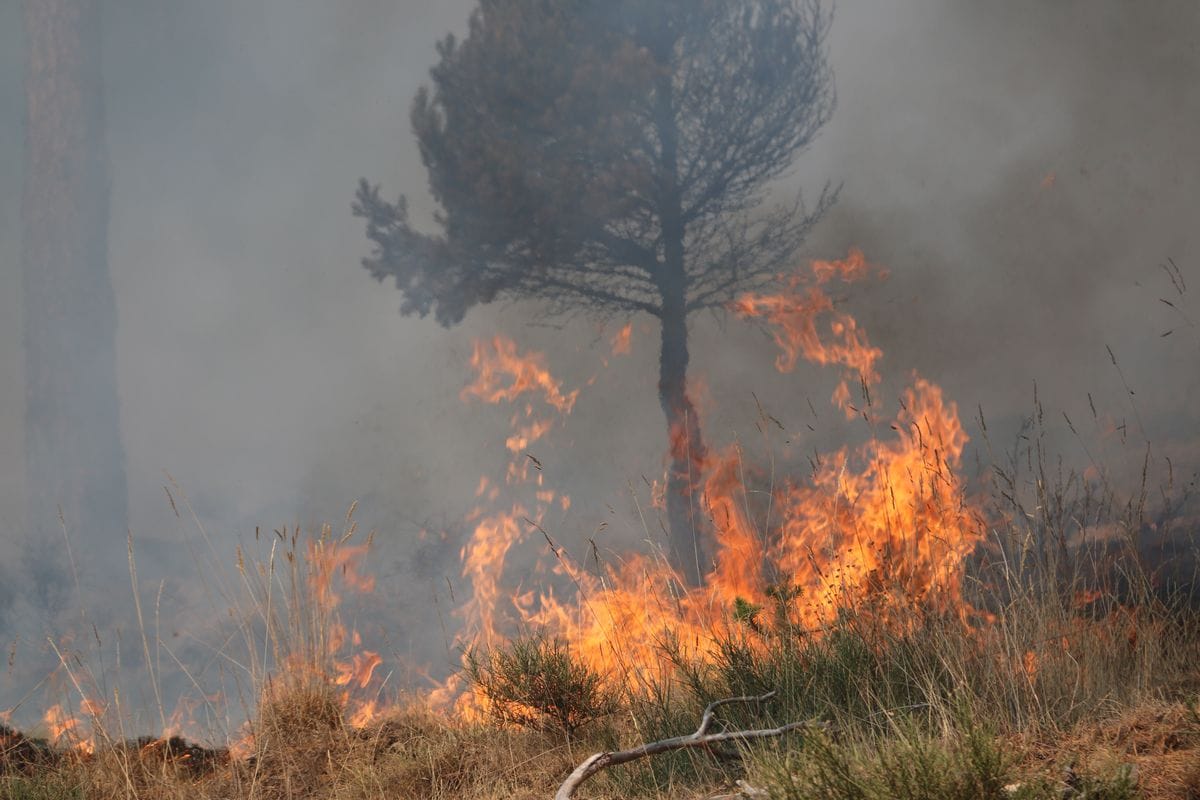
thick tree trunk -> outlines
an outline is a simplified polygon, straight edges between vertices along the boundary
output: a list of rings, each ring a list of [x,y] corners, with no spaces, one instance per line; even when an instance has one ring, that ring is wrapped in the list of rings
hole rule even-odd
[[[116,304],[108,267],[108,186],[100,50],[100,0],[24,0],[26,58],[26,165],[23,204],[23,277],[26,368],[26,524],[38,543],[61,541],[59,514],[68,528],[81,571],[94,573],[124,560],[127,519],[127,488],[120,434],[115,352]]]

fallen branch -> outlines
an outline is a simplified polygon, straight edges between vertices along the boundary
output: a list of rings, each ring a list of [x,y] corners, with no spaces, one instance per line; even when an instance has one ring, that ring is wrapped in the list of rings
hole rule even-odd
[[[669,751],[701,747],[732,741],[741,742],[774,737],[805,727],[823,727],[822,723],[806,721],[788,723],[778,728],[708,733],[715,719],[714,712],[719,706],[735,703],[765,702],[777,693],[772,691],[760,696],[746,696],[720,699],[709,704],[705,709],[698,729],[694,733],[644,744],[628,750],[596,753],[588,758],[575,769],[557,791],[554,800],[571,800],[581,784],[603,769]]]

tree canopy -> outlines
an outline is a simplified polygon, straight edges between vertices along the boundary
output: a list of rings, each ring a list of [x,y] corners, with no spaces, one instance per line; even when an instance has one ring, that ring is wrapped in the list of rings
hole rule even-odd
[[[464,40],[448,36],[438,44],[439,61],[412,103],[411,118],[438,211],[435,232],[418,231],[410,222],[405,198],[386,201],[377,186],[361,180],[354,207],[375,247],[362,263],[378,281],[393,278],[404,297],[401,311],[455,325],[473,306],[499,299],[537,299],[548,314],[654,315],[662,321],[659,396],[672,433],[668,505],[672,558],[692,583],[705,572],[692,499],[704,450],[694,408],[687,392],[687,317],[696,310],[722,308],[742,292],[760,289],[788,267],[809,229],[836,198],[827,184],[810,207],[800,197],[770,210],[763,206],[770,190],[830,118],[836,101],[825,46],[831,16],[814,0],[480,0]]]
[[[464,41],[448,35],[438,46],[440,61],[412,104],[411,120],[439,212],[440,235],[417,232],[409,223],[405,199],[387,203],[365,180],[360,186],[355,211],[366,217],[375,251],[364,263],[377,279],[394,278],[404,295],[404,313],[433,314],[444,325],[459,322],[471,306],[501,298],[542,298],[550,312],[661,312],[661,289],[672,243],[682,246],[687,311],[720,306],[739,293],[772,279],[789,261],[812,223],[834,198],[825,190],[809,212],[799,201],[756,215],[769,183],[783,174],[831,115],[835,97],[823,47],[830,17],[817,3],[786,0],[677,0],[606,2],[587,0],[482,0]]]

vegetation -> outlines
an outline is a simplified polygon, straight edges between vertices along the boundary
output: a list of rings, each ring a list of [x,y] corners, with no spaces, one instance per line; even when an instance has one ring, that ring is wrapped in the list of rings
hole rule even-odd
[[[535,635],[485,653],[472,649],[466,653],[465,670],[470,682],[488,699],[488,709],[497,721],[524,727],[557,729],[570,738],[581,728],[614,712],[617,706],[617,699],[600,674],[572,657],[565,642],[558,638]]]
[[[252,745],[240,751],[201,748],[175,738],[128,740],[104,732],[124,730],[118,723],[100,727],[94,751],[56,749],[0,725],[0,800],[91,798],[282,800],[286,798],[546,799],[591,754],[631,749],[695,732],[732,733],[813,721],[769,740],[722,739],[707,747],[665,752],[598,772],[576,795],[591,800],[646,799],[1003,798],[1055,799],[1190,798],[1200,796],[1200,607],[1194,592],[1197,563],[1189,485],[1174,495],[1163,485],[1164,509],[1148,513],[1145,485],[1123,500],[1106,477],[1096,484],[1047,470],[1036,423],[1021,436],[1022,448],[993,469],[989,535],[977,548],[952,607],[927,594],[897,613],[895,604],[846,606],[836,618],[816,629],[797,623],[803,592],[781,581],[760,605],[736,599],[700,654],[665,636],[661,644],[667,671],[601,674],[563,640],[539,631],[488,650],[467,651],[465,678],[482,692],[486,714],[433,712],[424,698],[396,699],[387,713],[367,723],[354,723],[335,675],[332,644],[347,638],[337,619],[338,597],[328,578],[352,571],[344,554],[355,531],[350,514],[340,535],[327,528],[313,540],[278,531],[265,564],[238,562],[249,604],[242,611],[253,702]],[[623,649],[619,628],[605,647]]]
[[[810,209],[799,198],[774,210],[762,208],[772,181],[785,174],[831,116],[835,100],[824,44],[831,15],[814,0],[680,0],[545,3],[539,0],[487,0],[473,13],[467,38],[442,40],[431,84],[414,98],[411,118],[438,211],[439,235],[413,229],[404,197],[392,203],[363,180],[353,210],[365,219],[374,251],[363,263],[377,280],[394,279],[404,296],[402,313],[433,314],[444,325],[457,324],[472,306],[497,300],[534,299],[550,314],[651,315],[661,323],[659,397],[670,430],[672,466],[667,495],[671,558],[679,573],[698,585],[705,560],[693,490],[704,451],[696,411],[688,391],[688,317],[697,311],[722,311],[733,298],[776,281],[836,194],[826,188]]]
[[[721,706],[713,730],[763,728],[808,718],[829,724],[749,746],[672,753],[599,773],[579,797],[880,798],[1187,798],[1200,793],[1200,617],[1188,596],[1142,597],[1135,604],[1114,594],[1079,596],[1023,578],[980,590],[972,601],[995,608],[976,626],[934,610],[902,626],[871,622],[867,615],[846,614],[819,636],[788,625],[786,607],[796,594],[777,590],[775,610],[730,609],[730,623],[709,659],[688,659],[665,643],[677,666],[670,682],[638,687],[603,677],[578,661],[563,641],[539,633],[490,651],[469,653],[466,673],[493,703],[491,717],[472,721],[448,718],[411,703],[360,729],[348,723],[329,682],[313,681],[309,669],[276,678],[263,692],[253,753],[246,759],[149,739],[134,743],[108,742],[94,754],[64,754],[23,763],[16,759],[16,732],[5,732],[0,798],[60,800],[79,797],[198,798],[392,797],[497,799],[547,797],[586,754],[689,733],[712,698],[776,690],[769,702]],[[1106,556],[1123,585],[1139,583],[1136,550]],[[1076,581],[1078,572],[1047,561],[1044,579]],[[1074,563],[1086,562],[1087,551],[1077,551]]]

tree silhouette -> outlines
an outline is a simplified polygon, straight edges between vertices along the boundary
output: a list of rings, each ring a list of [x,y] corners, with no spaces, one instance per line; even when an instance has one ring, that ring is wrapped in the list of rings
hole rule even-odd
[[[831,18],[815,0],[481,0],[462,42],[450,35],[438,44],[439,62],[413,101],[411,118],[438,211],[436,235],[418,231],[410,225],[404,196],[393,204],[363,179],[353,209],[365,219],[373,251],[362,263],[378,281],[393,277],[404,296],[401,313],[432,314],[443,326],[458,323],[472,306],[500,299],[538,298],[548,314],[653,315],[661,322],[659,397],[669,425],[668,536],[672,562],[685,580],[698,585],[705,570],[704,542],[697,534],[697,484],[705,447],[687,386],[689,314],[722,307],[740,292],[763,288],[789,263],[812,225],[836,198],[827,185],[810,209],[799,195],[784,207],[761,209],[771,182],[782,176],[830,117],[835,101],[824,45]]]

